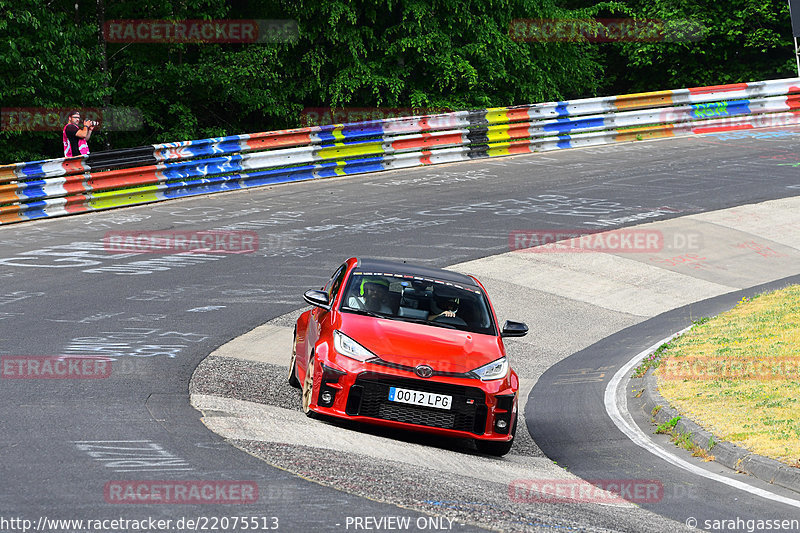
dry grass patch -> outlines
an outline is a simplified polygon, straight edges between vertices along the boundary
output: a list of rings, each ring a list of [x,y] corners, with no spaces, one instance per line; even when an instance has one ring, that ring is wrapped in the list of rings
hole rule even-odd
[[[731,310],[696,326],[680,338],[673,340],[661,355],[661,362],[656,371],[661,395],[683,415],[695,421],[713,434],[716,440],[733,442],[757,454],[774,458],[790,465],[800,467],[800,284],[782,290],[742,300]]]

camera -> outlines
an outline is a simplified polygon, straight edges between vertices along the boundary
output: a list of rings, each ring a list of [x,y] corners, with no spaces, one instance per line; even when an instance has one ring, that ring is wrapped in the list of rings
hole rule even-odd
[[[94,127],[98,126],[98,122],[89,119],[85,119],[87,120],[84,120],[84,126],[87,127]]]

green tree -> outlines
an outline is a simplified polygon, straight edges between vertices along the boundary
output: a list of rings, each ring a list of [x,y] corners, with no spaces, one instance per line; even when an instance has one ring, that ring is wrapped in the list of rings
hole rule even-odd
[[[367,0],[353,1],[335,0],[330,2],[286,1],[284,5],[289,15],[299,21],[301,38],[290,51],[298,61],[286,64],[298,86],[298,92],[308,105],[359,106],[403,106],[458,109],[528,103],[564,97],[591,94],[596,90],[601,68],[584,46],[567,43],[532,43],[515,41],[509,34],[509,25],[513,19],[554,18],[566,13],[549,0],[403,0],[389,1]]]
[[[150,43],[114,44],[108,44],[108,63],[114,86],[114,102],[118,105],[134,106],[142,111],[145,126],[144,130],[119,137],[125,144],[136,143],[140,144],[177,141],[258,131],[287,125],[289,89],[281,72],[280,44]],[[193,0],[145,5],[118,3],[107,6],[107,20],[142,18],[161,20],[234,19],[258,18],[239,5],[235,13],[224,0]]]
[[[11,162],[63,155],[60,131],[28,131],[15,129],[8,124],[8,111],[17,108],[43,108],[100,106],[105,93],[103,74],[96,68],[97,34],[93,26],[85,26],[76,15],[74,2],[53,0],[46,6],[39,0],[0,0],[0,75],[0,102],[5,112],[4,128],[0,133],[0,161]]]
[[[632,42],[616,45],[618,56],[611,52],[606,61],[612,76],[620,80],[616,86],[631,91],[646,91],[774,79],[796,76],[796,70],[787,0],[731,0],[724,2],[705,0],[633,0],[626,3],[629,12],[640,18],[664,21],[672,36],[661,42]]]

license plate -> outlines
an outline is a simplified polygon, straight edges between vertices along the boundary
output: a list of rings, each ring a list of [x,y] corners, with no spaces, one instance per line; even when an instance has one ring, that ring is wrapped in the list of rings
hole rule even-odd
[[[389,401],[436,408],[448,410],[451,408],[452,400],[452,396],[433,393],[417,391],[395,387],[390,387],[388,399]]]

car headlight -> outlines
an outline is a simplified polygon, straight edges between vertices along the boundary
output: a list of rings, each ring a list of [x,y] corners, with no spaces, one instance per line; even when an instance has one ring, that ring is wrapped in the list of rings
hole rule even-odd
[[[337,330],[335,330],[333,335],[334,341],[334,347],[337,352],[347,357],[363,362],[376,357],[377,356],[349,337]]]
[[[505,377],[509,368],[507,357],[503,357],[499,359],[475,369],[471,371],[478,376],[483,381],[501,379]]]

